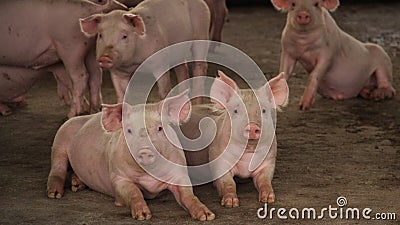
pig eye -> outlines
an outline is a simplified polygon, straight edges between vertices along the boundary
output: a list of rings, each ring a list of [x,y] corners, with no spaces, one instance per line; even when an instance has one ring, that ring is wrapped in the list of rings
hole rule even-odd
[[[262,111],[263,115],[264,114],[266,113],[266,109],[263,108]]]
[[[163,127],[162,126],[158,126],[157,128],[157,132],[158,130],[159,132],[163,130]]]
[[[291,6],[294,7],[296,6],[296,3],[294,2],[292,2]]]
[[[127,132],[130,134],[132,134],[132,130],[131,129],[127,129]]]
[[[128,36],[126,34],[122,36],[123,41],[124,40],[127,39]]]
[[[319,2],[316,2],[314,5],[315,7],[319,7]]]
[[[238,109],[234,109],[233,111],[236,115],[238,113]]]
[[[102,38],[102,34],[100,33],[98,36],[98,38],[102,39],[100,38]]]

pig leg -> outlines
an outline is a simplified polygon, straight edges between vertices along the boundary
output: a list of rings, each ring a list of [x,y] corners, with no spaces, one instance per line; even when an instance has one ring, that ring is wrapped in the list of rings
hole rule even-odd
[[[71,189],[74,193],[75,192],[82,190],[86,188],[86,186],[78,177],[74,172],[71,176]]]
[[[12,112],[12,111],[7,105],[0,103],[0,113],[4,116],[10,115]]]
[[[68,74],[62,64],[53,67],[49,69],[53,74],[57,82],[57,90],[60,101],[62,101],[67,105],[71,105],[71,100],[72,82]]]
[[[316,93],[318,86],[318,82],[320,79],[320,77],[324,75],[327,71],[329,67],[329,60],[327,60],[323,58],[321,58],[321,59],[315,67],[313,71],[310,73],[307,86],[300,102],[300,109],[303,110],[308,110],[311,106],[313,104]]]
[[[174,68],[175,73],[176,73],[178,84],[179,84],[188,79],[189,78],[189,74],[187,64],[185,63],[180,65],[179,65]],[[187,89],[189,88],[185,85],[182,85],[182,83],[179,87],[179,92],[181,93]]]
[[[114,88],[116,92],[117,98],[117,102],[120,103],[123,101],[124,95],[125,92],[121,86],[120,81],[120,77],[117,75],[113,73],[111,73],[111,78]]]
[[[171,90],[170,73],[168,70],[167,72],[160,76],[157,81],[158,92],[160,97],[163,99],[166,97]]]
[[[212,16],[213,23],[212,40],[221,42],[222,40],[222,31],[226,18],[227,13],[228,15],[228,10],[226,5],[226,1],[224,0],[214,0],[214,6],[215,8],[213,14],[214,12],[215,16]]]
[[[174,194],[175,198],[178,203],[186,209],[188,210],[192,217],[193,218],[201,221],[212,220],[215,218],[215,214],[212,212],[202,203],[200,201],[193,193],[192,187],[189,187],[172,185],[167,188]]]
[[[130,208],[132,217],[138,220],[147,220],[151,218],[151,213],[145,201],[142,193],[138,187],[132,182],[121,177],[113,179],[113,188],[115,193],[116,203],[119,206],[121,202]]]
[[[382,100],[388,98],[392,98],[395,94],[395,89],[391,86],[392,76],[392,64],[390,59],[388,55],[384,51],[381,47],[374,44],[367,44],[366,46],[371,53],[372,57],[377,63],[377,67],[372,76],[376,76],[376,84],[377,88],[370,93],[370,98],[376,100]]]
[[[90,109],[90,113],[95,113],[100,111],[102,100],[101,92],[102,76],[102,71],[97,62],[95,54],[95,50],[93,48],[93,50],[89,52],[86,58],[85,63],[87,70],[88,68],[89,76],[89,91]]]
[[[62,149],[61,145],[57,147],[53,147],[51,155],[51,169],[48,177],[47,186],[47,196],[50,198],[56,198],[58,199],[62,197],[64,193],[64,185],[66,178],[67,174],[68,162],[68,157],[67,152],[63,147]]]
[[[217,179],[214,183],[217,188],[219,195],[222,196],[221,205],[229,208],[238,207],[239,205],[239,200],[237,196],[236,189],[236,184],[231,173],[228,173]]]
[[[262,202],[273,203],[275,200],[275,195],[272,186],[271,181],[273,177],[274,169],[274,162],[272,163],[268,163],[269,166],[266,167],[253,176],[253,182],[259,193],[259,201]]]
[[[89,75],[87,70],[85,66],[83,52],[86,48],[83,46],[80,48],[76,46],[60,46],[56,43],[56,48],[60,57],[64,64],[65,68],[70,76],[72,80],[73,87],[72,94],[73,97],[70,111],[68,114],[68,118],[70,118],[81,114],[85,111],[83,107],[84,103],[83,97],[88,84]],[[71,49],[76,51],[71,51]]]
[[[289,56],[289,54],[283,51],[281,54],[280,68],[280,72],[284,72],[284,77],[287,81],[291,75],[292,74],[296,64],[296,60]]]

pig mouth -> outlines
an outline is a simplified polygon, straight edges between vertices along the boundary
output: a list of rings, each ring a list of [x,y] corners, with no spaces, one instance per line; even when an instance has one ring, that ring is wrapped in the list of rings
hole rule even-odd
[[[106,69],[110,69],[114,66],[112,58],[111,58],[107,56],[103,56],[99,58],[98,61],[100,67]]]

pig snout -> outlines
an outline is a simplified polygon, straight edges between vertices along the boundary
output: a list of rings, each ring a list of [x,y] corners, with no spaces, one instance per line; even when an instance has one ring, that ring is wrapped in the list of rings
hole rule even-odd
[[[99,66],[106,69],[111,69],[113,66],[113,60],[110,56],[106,55],[101,56],[98,60]]]
[[[153,164],[155,161],[155,156],[152,150],[145,148],[147,149],[142,149],[138,151],[138,157],[137,159],[139,164],[146,166]]]
[[[250,140],[259,140],[261,135],[261,129],[258,125],[254,123],[251,123],[245,128],[244,133],[244,137]]]
[[[311,16],[308,12],[304,11],[301,11],[297,13],[296,20],[298,24],[302,25],[306,25],[310,23],[311,21]]]

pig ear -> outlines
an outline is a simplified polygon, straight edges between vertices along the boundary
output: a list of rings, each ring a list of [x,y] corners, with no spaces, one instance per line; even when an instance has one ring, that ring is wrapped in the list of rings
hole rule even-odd
[[[338,7],[340,4],[339,0],[322,0],[322,6],[330,11],[335,11]]]
[[[233,91],[237,92],[239,88],[235,82],[221,71],[218,71],[218,74],[219,78],[215,81],[213,83],[210,90],[211,102],[215,103],[215,107],[219,109],[223,109],[224,108],[223,104],[226,104],[230,99],[233,95],[234,93]]]
[[[284,11],[288,9],[289,9],[290,5],[290,0],[271,0],[271,1],[273,5],[276,9],[282,11],[280,10]]]
[[[262,95],[266,95],[267,88],[269,87],[271,89],[274,100],[275,103],[274,108],[280,110],[281,107],[285,107],[288,103],[289,89],[287,83],[285,78],[284,80],[284,73],[282,72],[277,76],[272,79],[266,84],[263,87],[259,88],[263,91]]]
[[[123,14],[123,17],[126,23],[127,23],[133,27],[134,31],[140,35],[144,35],[145,31],[145,26],[143,20],[140,16],[134,14],[128,13],[127,14]]]
[[[102,19],[102,15],[98,14],[97,14],[90,16],[83,19],[79,19],[80,23],[80,26],[81,30],[86,36],[91,37],[97,34],[98,32],[98,25],[101,21]]]
[[[119,130],[122,126],[122,103],[118,103],[120,104],[109,105],[103,104],[102,107],[102,114],[101,119],[102,125],[105,130],[109,132],[111,132]]]
[[[170,121],[175,124],[179,124],[188,120],[191,112],[191,105],[190,100],[188,96],[188,90],[187,90],[182,93],[176,96],[167,98],[160,102],[158,106],[158,111],[160,115],[164,112],[168,119]]]

